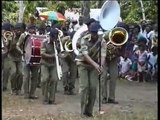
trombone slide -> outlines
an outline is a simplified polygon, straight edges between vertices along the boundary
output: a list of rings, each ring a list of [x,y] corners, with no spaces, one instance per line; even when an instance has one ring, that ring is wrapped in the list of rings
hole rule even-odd
[[[59,62],[58,56],[58,52],[57,51],[55,41],[54,43],[54,48],[55,52],[56,64],[57,71],[58,79],[61,80],[62,76],[62,69]]]

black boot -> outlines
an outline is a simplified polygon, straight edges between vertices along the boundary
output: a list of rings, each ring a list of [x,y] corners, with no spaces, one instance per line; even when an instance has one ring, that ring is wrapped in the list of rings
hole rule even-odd
[[[108,102],[106,103],[117,104],[118,104],[118,102],[112,99],[108,98]]]

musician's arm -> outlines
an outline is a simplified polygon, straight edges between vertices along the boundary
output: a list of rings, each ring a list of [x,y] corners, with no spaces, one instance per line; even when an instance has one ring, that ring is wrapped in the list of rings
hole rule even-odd
[[[16,45],[16,49],[21,52],[22,55],[23,53],[23,51],[20,47],[24,41],[25,39],[25,35],[23,34],[22,33]]]
[[[46,51],[45,43],[42,43],[42,46],[40,52],[41,50],[41,56],[45,58],[51,58],[55,57],[55,54],[47,54]]]

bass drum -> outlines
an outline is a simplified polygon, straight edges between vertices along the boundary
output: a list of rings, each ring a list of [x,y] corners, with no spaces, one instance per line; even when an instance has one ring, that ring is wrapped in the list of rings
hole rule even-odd
[[[41,35],[33,35],[32,37],[32,35],[28,37],[26,43],[27,41],[25,49],[25,55],[24,57],[26,64],[40,64],[41,57],[40,52],[41,47],[43,40],[44,42],[47,38],[47,36]]]

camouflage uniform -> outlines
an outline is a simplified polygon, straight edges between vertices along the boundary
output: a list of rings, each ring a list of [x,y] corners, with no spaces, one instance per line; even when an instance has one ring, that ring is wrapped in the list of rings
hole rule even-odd
[[[79,78],[79,82],[81,98],[81,113],[82,115],[87,113],[88,114],[92,114],[95,101],[96,97],[97,86],[98,82],[98,74],[95,68],[86,62],[83,55],[88,54],[94,61],[98,63],[98,59],[99,57],[98,52],[95,56],[91,56],[97,51],[99,51],[97,45],[95,48],[94,46],[94,50],[93,54],[90,50],[95,43],[94,44],[90,42],[91,38],[91,34],[88,34],[81,38],[80,43],[81,48],[80,49],[80,53],[78,57],[79,59],[79,61],[77,61],[78,69]],[[102,41],[101,51],[101,57],[105,57],[106,55],[106,45],[105,41]],[[99,39],[101,39],[100,37]]]

